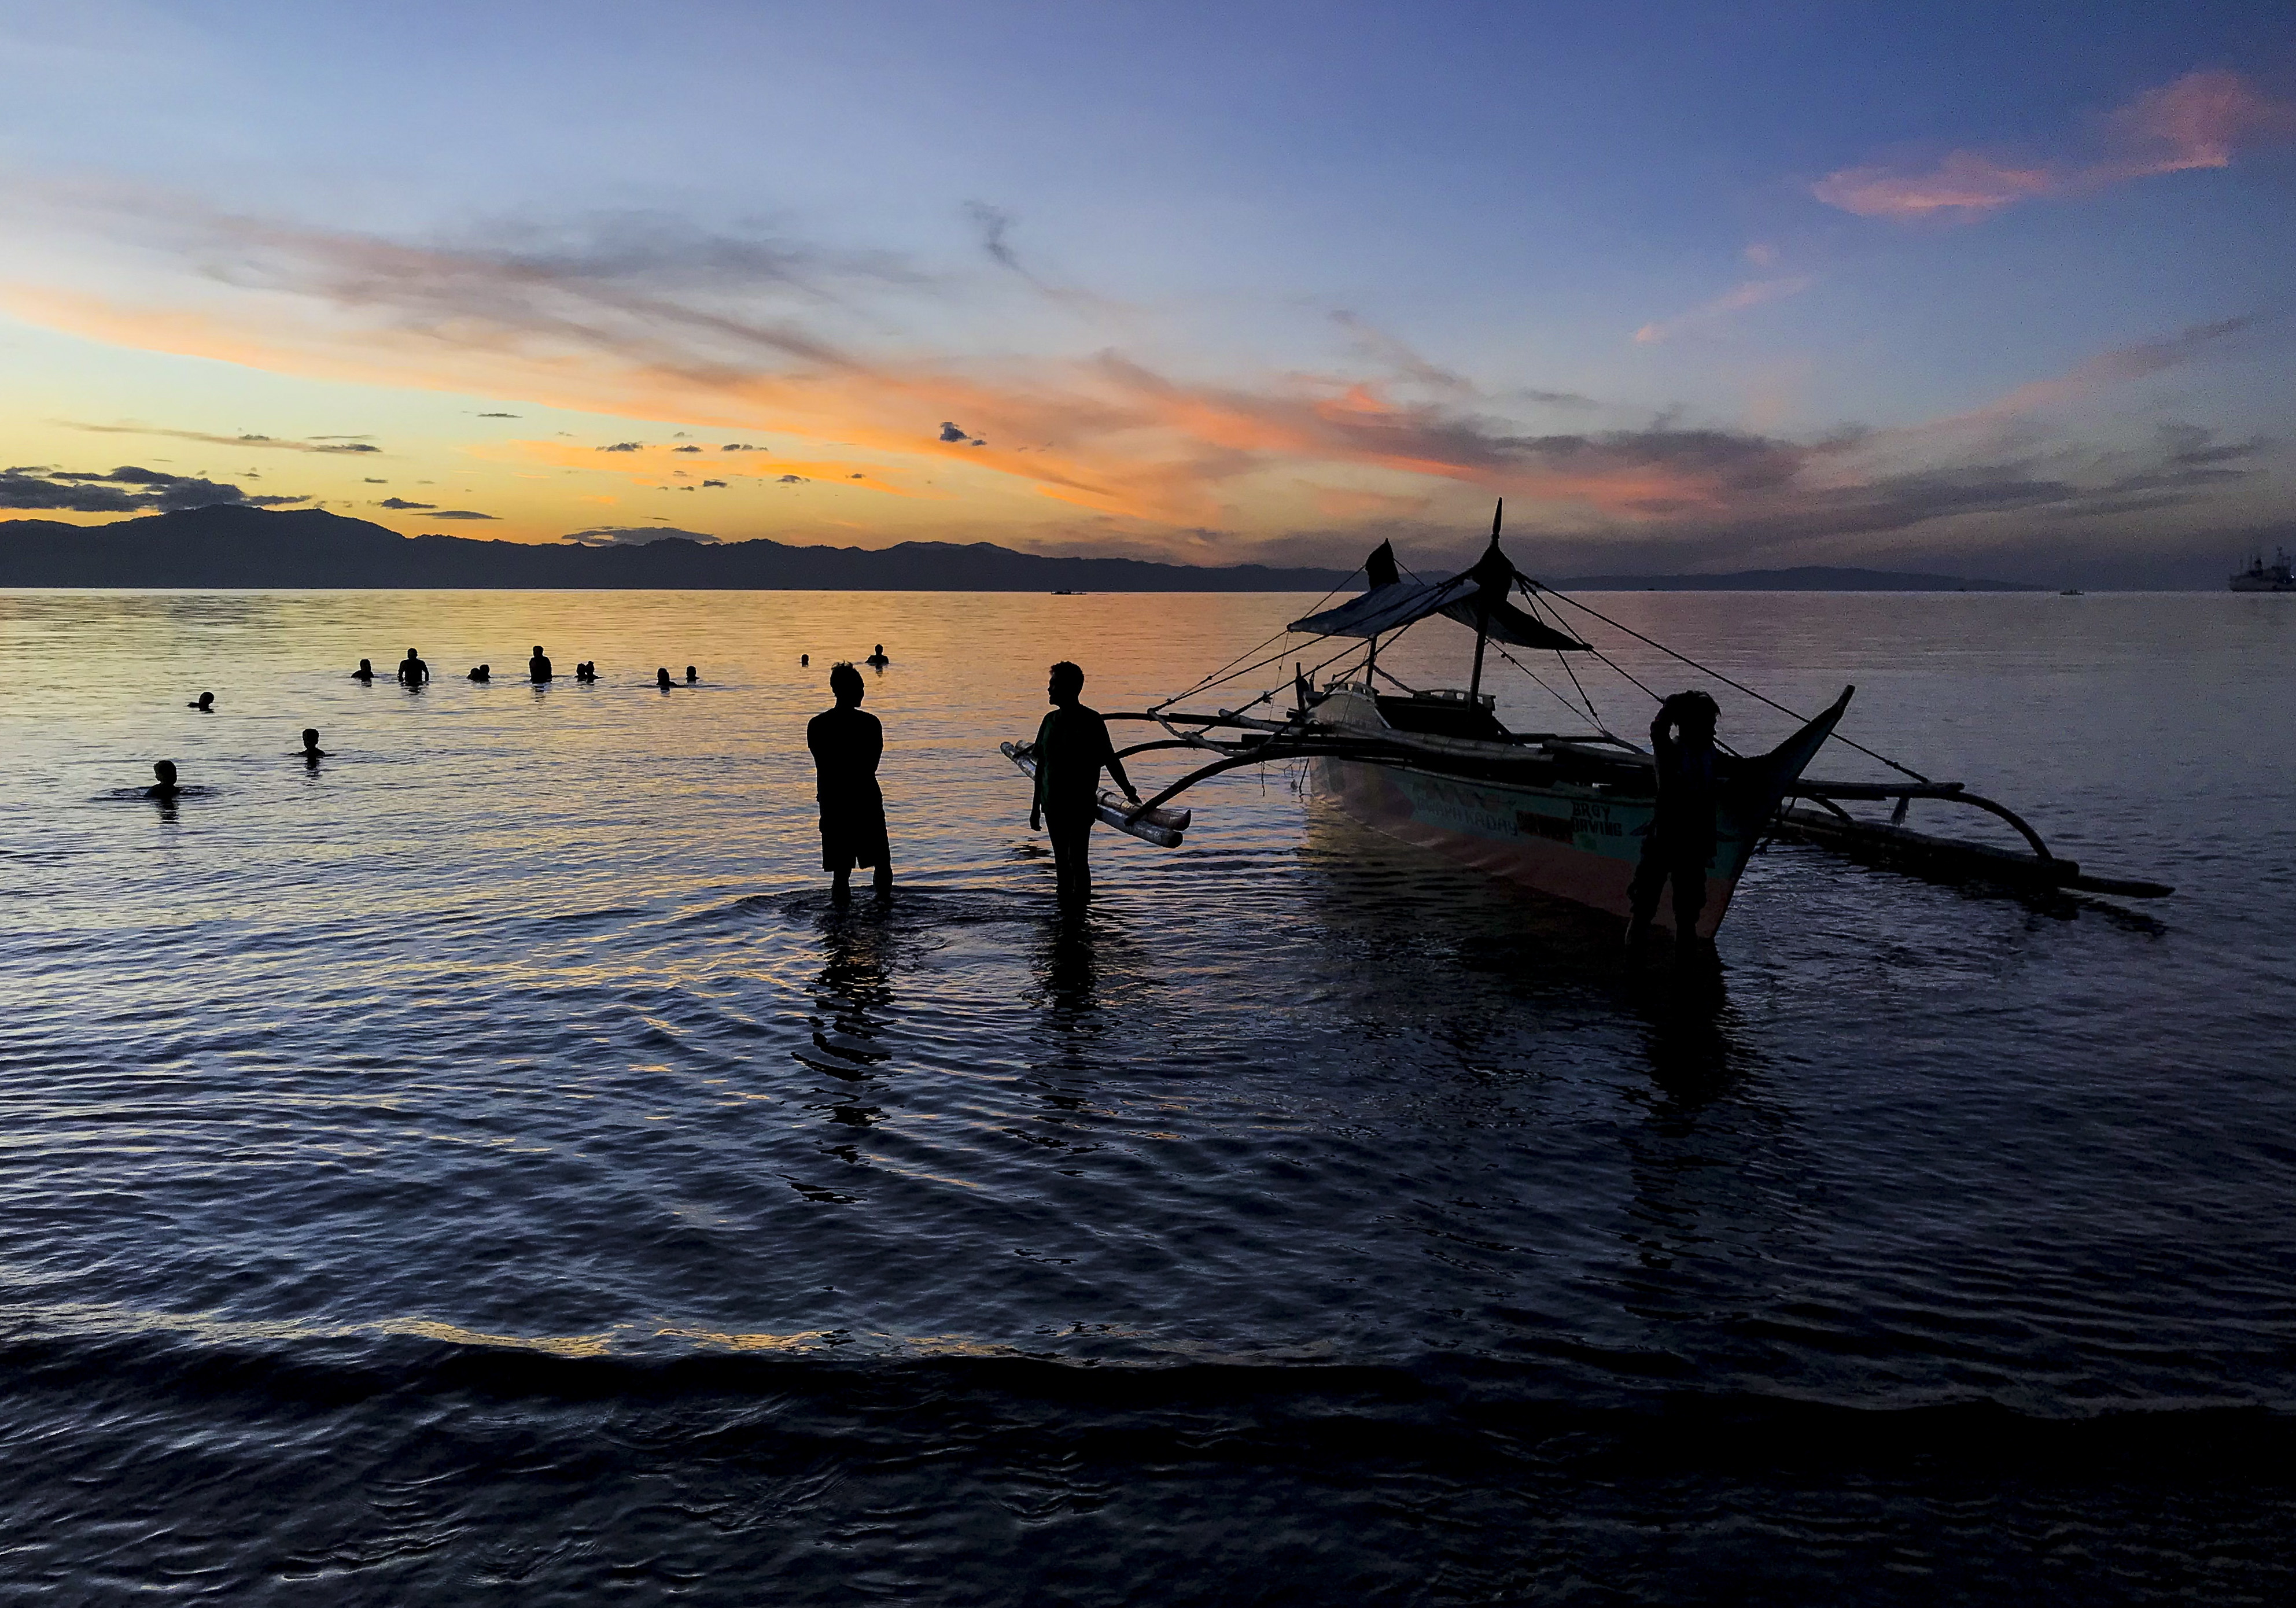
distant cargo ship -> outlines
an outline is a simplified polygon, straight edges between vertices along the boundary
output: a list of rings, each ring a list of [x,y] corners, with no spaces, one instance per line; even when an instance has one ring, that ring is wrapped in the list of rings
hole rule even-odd
[[[2290,555],[2285,550],[2276,548],[2273,562],[2267,565],[2259,554],[2252,558],[2247,568],[2230,577],[2229,589],[2235,592],[2266,592],[2276,593],[2296,592],[2296,571],[2292,571]]]

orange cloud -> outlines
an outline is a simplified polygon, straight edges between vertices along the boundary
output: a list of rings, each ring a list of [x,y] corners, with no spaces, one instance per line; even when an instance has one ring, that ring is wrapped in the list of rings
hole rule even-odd
[[[947,495],[910,489],[888,482],[878,470],[851,461],[796,460],[761,452],[734,456],[715,453],[686,454],[667,444],[602,453],[598,447],[554,440],[532,439],[491,443],[469,449],[472,456],[485,460],[539,464],[553,467],[618,475],[640,484],[660,485],[680,478],[692,484],[707,480],[777,481],[789,475],[904,497]]]
[[[1942,217],[1965,220],[1984,216],[2022,201],[2154,175],[2227,167],[2238,148],[2296,134],[2296,109],[2271,100],[2235,72],[2195,71],[2144,94],[2104,119],[2105,133],[2120,152],[2085,162],[2015,164],[1972,151],[1956,150],[1929,168],[1912,170],[1876,165],[1841,169],[1813,185],[1812,194],[1825,203],[1861,216],[1907,220]]]

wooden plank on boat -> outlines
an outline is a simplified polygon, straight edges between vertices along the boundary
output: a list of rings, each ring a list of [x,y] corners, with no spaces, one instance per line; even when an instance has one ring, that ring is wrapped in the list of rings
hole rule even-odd
[[[1138,812],[1136,820],[1134,807],[1119,793],[1103,789],[1096,795],[1095,814],[1102,822],[1162,848],[1181,847],[1183,834],[1192,823],[1192,809],[1161,808]],[[1033,781],[1037,772],[1032,745],[1010,742],[1000,743],[1000,751],[1026,775]]]
[[[1933,836],[1903,828],[1840,816],[1817,809],[1792,806],[1778,812],[1779,835],[1834,849],[1849,855],[1898,863],[1925,871],[1978,877],[2018,886],[2051,888],[2135,898],[2165,898],[2175,891],[2171,886],[2145,881],[2084,875],[2077,862]]]

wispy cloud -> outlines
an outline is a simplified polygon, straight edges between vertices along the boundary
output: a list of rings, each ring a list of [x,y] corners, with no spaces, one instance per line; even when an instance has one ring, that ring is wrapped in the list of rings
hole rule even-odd
[[[1901,220],[1977,218],[2028,200],[2161,174],[2227,167],[2239,149],[2296,135],[2296,109],[2274,101],[2237,73],[2226,70],[2195,71],[2144,93],[2103,119],[2103,151],[2085,160],[2020,160],[1961,148],[1931,163],[1917,166],[1869,165],[1840,169],[1816,183],[1811,191],[1817,200],[1857,215]]]
[[[1633,339],[1638,344],[1656,344],[1687,334],[1710,332],[1722,326],[1737,313],[1801,293],[1817,282],[1813,275],[1797,275],[1747,282],[1701,306],[1672,318],[1646,324],[1636,331]]]
[[[357,438],[344,437],[279,438],[260,434],[224,435],[180,430],[130,425],[105,425],[59,420],[68,428],[94,433],[123,434],[175,439],[219,446],[295,451],[324,455],[369,455],[380,453],[382,449]]]

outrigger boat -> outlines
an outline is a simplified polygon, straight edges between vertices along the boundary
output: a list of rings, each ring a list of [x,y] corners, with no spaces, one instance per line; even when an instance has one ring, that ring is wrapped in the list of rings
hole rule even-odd
[[[1785,714],[1784,707],[1520,573],[1501,550],[1496,513],[1488,548],[1473,567],[1438,581],[1404,576],[1386,543],[1362,567],[1367,589],[1349,602],[1290,621],[1283,634],[1363,644],[1359,660],[1317,685],[1315,676],[1359,652],[1351,644],[1309,671],[1294,668],[1288,712],[1251,713],[1282,695],[1273,688],[1239,707],[1187,713],[1177,703],[1292,657],[1290,646],[1237,669],[1257,649],[1173,700],[1106,719],[1152,723],[1165,734],[1119,750],[1120,758],[1164,750],[1196,751],[1209,760],[1133,808],[1111,793],[1101,794],[1099,817],[1150,841],[1177,848],[1191,817],[1168,802],[1208,778],[1242,767],[1301,761],[1318,792],[1367,826],[1507,879],[1623,919],[1629,915],[1628,890],[1655,812],[1658,772],[1652,754],[1605,728],[1566,658],[1562,663],[1592,724],[1587,731],[1516,733],[1501,723],[1482,682],[1490,650],[1527,673],[1507,647],[1593,657],[1635,678],[1559,622],[1565,606],[1660,650]],[[1788,836],[1928,874],[1972,875],[2020,886],[2152,898],[2173,891],[2164,884],[2085,875],[2011,810],[1955,783],[1937,783],[1836,734],[1855,691],[1850,687],[1767,754],[1719,756],[1716,841],[1698,935],[1713,936],[1749,859],[1768,837]],[[1412,689],[1378,664],[1380,650],[1415,623],[1439,614],[1474,629],[1473,669],[1464,690]],[[1930,836],[1903,825],[1915,799],[1956,803],[1990,813],[2022,835],[2030,853]],[[1908,779],[1887,783],[1816,781],[1804,772],[1829,739],[1854,747]],[[1849,801],[1893,802],[1887,825],[1857,818],[1841,807]],[[1004,754],[1033,775],[1030,745],[1004,743]],[[1671,928],[1671,901],[1661,901],[1655,923]]]

